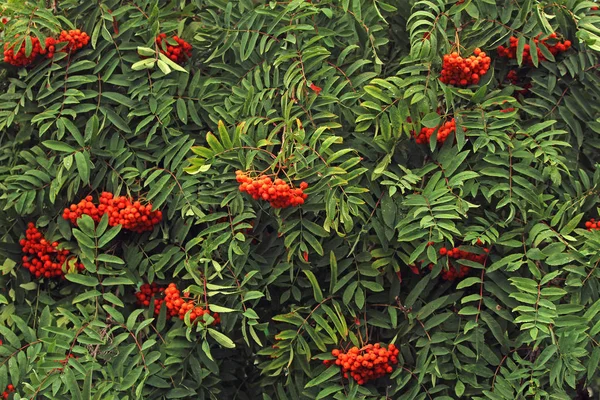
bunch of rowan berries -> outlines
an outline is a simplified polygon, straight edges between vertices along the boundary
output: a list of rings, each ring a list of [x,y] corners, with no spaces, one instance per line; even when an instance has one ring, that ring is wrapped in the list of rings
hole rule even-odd
[[[164,303],[167,308],[167,313],[168,317],[179,316],[180,320],[184,320],[186,314],[190,311],[190,320],[193,324],[196,320],[202,322],[206,313],[214,319],[212,323],[213,326],[219,324],[221,320],[218,313],[211,313],[208,307],[204,308],[200,307],[192,300],[185,300],[189,297],[189,293],[185,292],[182,296],[175,283],[170,283],[166,289],[164,289]]]
[[[111,193],[107,192],[102,192],[99,198],[99,205],[94,204],[92,196],[88,196],[76,204],[71,205],[63,211],[63,218],[74,224],[81,215],[89,215],[94,221],[98,222],[104,214],[108,214],[110,226],[122,225],[123,229],[130,230],[134,232],[140,233],[153,230],[154,226],[162,220],[162,212],[159,210],[154,211],[151,204],[144,205],[125,196],[115,196]]]
[[[100,222],[101,216],[96,205],[92,202],[94,197],[90,196],[86,196],[86,197],[79,202],[80,203],[70,205],[69,208],[65,208],[63,212],[63,218],[70,221],[72,224],[76,224],[77,219],[83,215],[87,215],[91,217],[95,222]]]
[[[144,205],[137,201],[134,202],[125,196],[115,196],[111,193],[107,192],[103,192],[100,197],[98,209],[101,215],[109,214],[109,226],[122,225],[124,229],[140,233],[153,230],[154,226],[162,220],[162,212],[159,210],[153,210],[150,203]]]
[[[267,176],[262,175],[254,179],[250,177],[242,171],[238,170],[236,173],[236,179],[239,184],[239,191],[245,192],[252,196],[255,200],[262,199],[269,202],[273,208],[284,208],[292,206],[298,206],[304,204],[307,194],[302,192],[309,186],[306,182],[302,182],[298,188],[293,188],[283,180],[278,178],[274,180]]]
[[[539,47],[544,46],[549,50],[551,54],[555,56],[560,53],[567,51],[571,46],[571,41],[567,40],[561,41],[557,39],[557,33],[553,33],[546,38],[540,40],[539,38],[542,34],[538,34],[534,39],[534,41],[537,45],[537,54],[539,62],[547,60],[541,51]],[[517,37],[513,36],[509,38],[509,47],[501,46],[498,47],[498,52],[499,56],[511,59],[516,59],[517,53],[518,41]],[[531,54],[531,49],[529,44],[525,44],[522,55],[523,62],[528,65],[533,65],[533,60]],[[551,40],[555,44],[549,44],[547,40]]]
[[[23,255],[22,259],[24,268],[28,269],[36,278],[44,278],[64,277],[63,266],[71,257],[69,250],[59,250],[57,242],[48,242],[35,226],[33,223],[29,223],[26,232],[25,238],[20,240]],[[82,263],[76,263],[76,268],[81,271],[85,268]]]
[[[440,81],[446,84],[463,87],[474,84],[478,84],[481,78],[490,69],[491,60],[489,56],[478,48],[476,48],[473,55],[467,58],[463,58],[456,52],[444,55],[441,74]]]
[[[5,43],[4,48],[4,60],[5,62],[15,66],[26,66],[34,62],[39,55],[46,55],[48,58],[52,58],[54,54],[54,48],[55,42],[53,38],[46,38],[44,48],[37,37],[30,37],[32,48],[28,57],[26,54],[26,46],[24,41],[16,52],[15,51],[14,45],[9,47],[9,43]]]
[[[135,293],[137,300],[138,305],[145,307],[149,306],[153,296],[154,298],[154,315],[157,316],[159,315],[161,306],[164,301],[164,298],[159,298],[162,294],[164,292],[165,288],[156,284],[156,281],[151,284],[145,283],[140,287],[139,291]]]
[[[66,42],[66,44],[61,50],[61,52],[73,52],[78,50],[82,48],[88,44],[90,39],[89,35],[85,32],[77,29],[66,31],[62,30],[56,42],[61,43]]]
[[[485,261],[489,252],[489,248],[483,248],[484,254],[478,254],[469,252],[456,247],[449,249],[443,246],[439,251],[440,256],[446,256],[450,259],[459,260],[466,260],[482,264],[484,264]],[[470,269],[468,266],[462,265],[458,262],[456,266],[449,262],[448,268],[441,272],[441,276],[443,280],[452,281],[458,278],[463,278],[469,273]],[[433,265],[429,265],[429,269],[433,269]],[[479,239],[477,244],[483,244]]]
[[[2,399],[7,400],[9,397],[11,393],[15,392],[15,388],[14,385],[10,384],[8,384],[6,388],[2,393]]]
[[[36,37],[30,36],[32,47],[29,57],[26,54],[26,47],[25,42],[22,42],[18,50],[15,51],[14,45],[10,46],[6,42],[4,46],[4,61],[15,66],[26,66],[31,64],[37,59],[39,55],[44,55],[48,58],[52,58],[55,53],[57,45],[66,44],[61,48],[60,52],[73,52],[82,48],[89,43],[90,38],[88,34],[77,29],[74,30],[62,31],[57,39],[50,37],[45,38],[45,46],[42,47],[40,40]]]
[[[364,385],[369,381],[377,379],[393,371],[393,366],[397,364],[399,351],[394,344],[390,344],[386,347],[377,343],[375,344],[369,344],[361,348],[353,347],[346,352],[339,349],[335,349],[330,353],[337,359],[333,360],[324,360],[324,364],[328,366],[333,365],[337,365],[341,368],[344,378],[352,377],[359,385]]]
[[[446,140],[451,134],[455,133],[456,129],[456,122],[454,117],[450,120],[445,122],[439,127],[431,128],[423,127],[419,133],[413,132],[413,136],[414,136],[417,144],[428,144],[433,133],[437,130],[437,143],[443,144]],[[463,127],[463,132],[467,129]]]
[[[588,231],[596,230],[600,230],[600,221],[597,221],[593,218],[588,221],[585,222],[585,226]]]
[[[192,47],[189,43],[182,39],[177,36],[173,36],[172,38],[168,39],[165,33],[160,33],[156,38],[156,42],[160,49],[159,51],[173,61],[180,64],[184,62],[186,58],[190,58],[192,54]],[[168,43],[170,41],[176,43]]]

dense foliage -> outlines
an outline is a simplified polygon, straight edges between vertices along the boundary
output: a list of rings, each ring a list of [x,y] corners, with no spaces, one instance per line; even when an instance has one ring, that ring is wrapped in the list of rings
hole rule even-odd
[[[0,386],[4,398],[55,399],[453,399],[574,399],[598,389],[600,350],[600,233],[598,229],[600,139],[600,12],[592,1],[570,0],[406,0],[386,3],[378,0],[294,0],[290,1],[162,0],[57,0],[39,3],[11,0],[1,3],[4,60],[0,67]]]

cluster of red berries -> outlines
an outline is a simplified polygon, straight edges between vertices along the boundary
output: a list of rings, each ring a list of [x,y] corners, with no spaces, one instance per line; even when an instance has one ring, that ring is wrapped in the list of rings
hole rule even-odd
[[[306,182],[302,182],[298,188],[293,188],[283,180],[278,178],[273,181],[270,177],[262,175],[255,179],[250,178],[242,171],[238,170],[236,173],[236,179],[239,184],[239,191],[245,192],[252,196],[255,200],[262,199],[269,202],[272,207],[277,208],[284,208],[292,206],[298,206],[304,204],[307,194],[302,192],[309,186]]]
[[[72,224],[76,224],[77,219],[83,215],[87,215],[91,217],[95,222],[99,222],[101,217],[97,207],[92,201],[94,197],[88,196],[77,204],[73,204],[68,207],[70,208],[65,208],[62,215],[64,219],[69,220]]]
[[[437,136],[437,143],[443,144],[446,140],[451,134],[455,133],[456,129],[456,122],[454,118],[450,119],[452,120],[447,121],[439,127],[431,128],[423,127],[419,133],[413,132],[417,144],[428,144],[433,133],[438,129]],[[463,132],[467,129],[463,127]]]
[[[357,347],[353,347],[346,352],[336,349],[330,353],[337,359],[333,360],[324,360],[324,364],[328,366],[333,365],[340,365],[344,378],[352,377],[359,385],[365,384],[369,381],[374,380],[392,372],[393,366],[397,364],[399,351],[394,344],[389,344],[386,349],[378,343],[373,345],[369,344],[360,349]]]
[[[600,221],[597,221],[593,218],[588,221],[585,222],[585,226],[588,231],[596,230],[600,230]]]
[[[179,316],[180,320],[184,320],[186,314],[190,311],[190,320],[192,323],[197,320],[203,320],[203,317],[206,313],[214,319],[211,325],[216,325],[220,323],[221,319],[218,313],[211,313],[208,307],[204,308],[197,306],[193,300],[185,300],[189,297],[189,293],[183,293],[183,298],[175,283],[170,283],[166,289],[164,289],[165,296],[164,301],[167,307],[167,313],[168,317]]]
[[[160,52],[165,55],[170,59],[175,62],[180,64],[184,62],[186,58],[190,58],[192,54],[192,47],[189,43],[182,39],[177,36],[173,36],[171,39],[167,39],[166,34],[162,33],[157,36],[156,41],[160,49]],[[167,40],[172,40],[178,44],[169,44]]]
[[[44,278],[64,277],[63,266],[71,256],[69,250],[58,250],[58,242],[48,242],[35,226],[33,223],[29,223],[26,232],[25,238],[20,240],[23,255],[22,259],[24,268],[28,269],[36,278]],[[76,268],[81,271],[84,269],[83,264],[77,262]]]
[[[37,37],[30,37],[32,45],[31,53],[26,57],[25,42],[22,43],[19,49],[15,52],[14,45],[10,47],[8,43],[5,43],[4,48],[4,60],[5,62],[15,66],[25,66],[34,62],[39,55],[46,55],[48,58],[52,58],[54,54],[54,48],[55,42],[53,38],[46,38],[44,48]]]
[[[534,42],[538,45],[537,49],[538,61],[546,61],[545,57],[539,48],[540,44],[544,46],[555,56],[560,53],[567,51],[571,46],[571,41],[567,40],[562,42],[558,41],[553,44],[549,44],[546,42],[550,39],[557,39],[557,33],[552,33],[549,37],[541,40],[539,38],[541,34],[537,35],[534,39]],[[518,44],[518,38],[513,36],[509,38],[509,47],[501,46],[498,47],[498,52],[499,56],[511,59],[516,59],[517,48]],[[525,44],[523,51],[523,59],[524,63],[531,66],[533,62],[531,54],[531,49],[529,44]]]
[[[481,78],[490,69],[491,59],[487,55],[478,48],[476,48],[473,55],[467,58],[463,58],[456,52],[444,55],[441,74],[440,81],[446,84],[465,87],[472,84],[478,84]]]
[[[82,48],[89,43],[90,38],[87,33],[77,30],[62,31],[57,40],[51,37],[45,38],[45,45],[43,48],[38,37],[30,37],[32,48],[30,55],[26,57],[25,42],[22,43],[19,49],[15,52],[14,45],[10,47],[6,42],[4,46],[4,61],[15,66],[25,66],[29,65],[35,61],[39,55],[44,55],[48,58],[52,58],[55,54],[56,46],[65,43],[60,52],[72,52]]]
[[[439,254],[455,260],[467,260],[482,264],[484,263],[489,252],[489,248],[483,248],[483,251],[487,254],[477,254],[462,250],[457,247],[450,249],[443,247],[439,250]],[[442,280],[452,281],[458,278],[464,278],[469,273],[470,269],[469,267],[459,264],[455,266],[449,263],[448,269],[442,270],[441,274]],[[429,268],[430,270],[434,267],[430,264]],[[478,240],[478,245],[482,242]]]
[[[92,196],[88,196],[77,204],[73,204],[63,210],[63,218],[70,221],[74,224],[81,215],[85,214],[90,216],[94,221],[98,222],[104,214],[109,214],[109,226],[122,225],[123,229],[130,230],[134,232],[140,233],[153,230],[154,226],[162,220],[162,212],[159,210],[153,211],[151,204],[142,205],[138,200],[134,202],[129,198],[125,196],[115,196],[111,193],[107,192],[103,192],[100,196],[98,206],[92,202]]]
[[[78,50],[82,48],[88,44],[90,39],[89,35],[85,32],[78,29],[73,30],[65,31],[64,30],[60,33],[59,37],[55,43],[61,43],[66,42],[65,47],[61,49],[61,52],[68,52],[70,53]]]
[[[14,385],[10,384],[8,384],[6,388],[2,393],[2,399],[7,400],[9,397],[11,393],[15,392],[15,388]]]
[[[137,300],[138,305],[145,307],[149,306],[153,296],[154,298],[154,315],[157,316],[159,315],[161,306],[164,301],[164,298],[159,298],[158,296],[162,295],[165,289],[164,287],[157,285],[155,282],[151,284],[146,283],[141,286],[139,291],[135,293]]]

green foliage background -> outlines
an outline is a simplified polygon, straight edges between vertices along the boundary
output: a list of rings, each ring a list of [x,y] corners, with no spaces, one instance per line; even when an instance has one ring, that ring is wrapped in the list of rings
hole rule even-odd
[[[460,4],[438,0],[325,0],[280,2],[205,0],[61,1],[44,4],[10,2],[0,5],[3,15],[12,18],[3,29],[4,41],[13,43],[16,33],[44,37],[75,26],[91,34],[91,45],[68,58],[63,52],[26,70],[0,65],[0,339],[0,390],[10,382],[17,387],[14,399],[384,399],[573,399],[597,384],[600,355],[600,233],[582,230],[584,220],[598,217],[600,129],[600,16],[589,0],[467,0]],[[164,220],[153,232],[140,235],[106,230],[84,221],[75,229],[60,217],[63,208],[89,194],[96,196],[103,190],[143,198],[164,211]],[[175,283],[209,302],[223,320],[214,330],[153,317],[150,309],[136,309],[133,292],[144,282]],[[36,281],[21,267],[18,242],[31,220],[50,238],[69,243],[87,269],[62,281]],[[401,349],[400,364],[390,377],[360,387],[322,364],[334,347],[378,342],[394,343]],[[555,31],[574,42],[570,51],[525,70],[534,86],[525,98],[503,79],[513,63],[497,59],[495,49],[514,34],[522,46]],[[301,208],[276,210],[237,191],[234,170],[281,171],[291,180],[309,182],[307,203]],[[440,84],[441,56],[457,48],[467,56],[478,46],[492,56],[493,66],[477,88],[458,89]],[[479,237],[492,250],[486,265],[472,264],[471,276],[457,283],[442,281],[438,275],[447,262],[436,250],[460,244],[470,251]],[[195,46],[193,56],[183,70],[157,56],[154,39],[161,32],[180,35]],[[440,147],[416,145],[409,132],[440,123],[437,112],[457,119],[457,138]],[[436,264],[416,275],[406,266],[421,262]],[[64,368],[57,363],[73,353]]]

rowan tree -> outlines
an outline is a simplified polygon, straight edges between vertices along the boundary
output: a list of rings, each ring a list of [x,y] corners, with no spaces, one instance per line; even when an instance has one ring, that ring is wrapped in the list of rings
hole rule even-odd
[[[182,0],[30,1],[12,0],[0,4],[3,59],[0,67],[0,391],[5,399],[527,399],[585,399],[590,390],[599,392],[600,330],[600,173],[596,170],[600,159],[600,12],[595,2],[576,0],[406,0],[320,0],[262,1]]]

